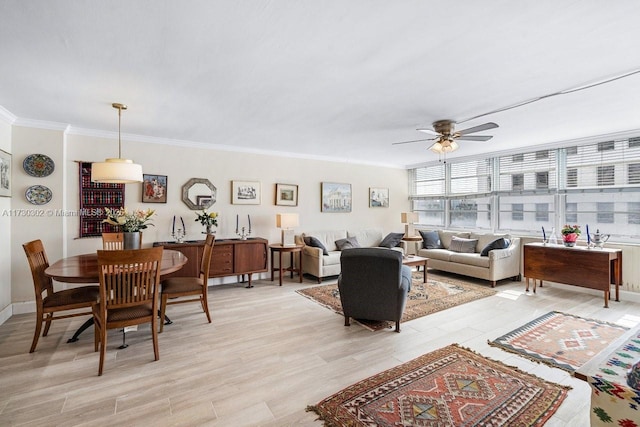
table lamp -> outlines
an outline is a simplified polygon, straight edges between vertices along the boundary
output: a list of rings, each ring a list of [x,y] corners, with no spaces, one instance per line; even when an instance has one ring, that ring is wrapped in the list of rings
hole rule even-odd
[[[418,213],[414,212],[402,212],[401,215],[401,222],[405,224],[405,237],[413,237],[415,234],[415,230],[413,224],[418,221],[419,217]]]
[[[293,227],[297,227],[299,224],[299,217],[297,213],[281,213],[276,215],[276,226],[282,229],[281,236],[281,242],[282,246],[295,246],[294,235]]]

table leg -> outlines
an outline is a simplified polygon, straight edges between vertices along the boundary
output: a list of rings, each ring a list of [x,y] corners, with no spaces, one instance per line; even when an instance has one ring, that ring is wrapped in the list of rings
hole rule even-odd
[[[79,335],[83,332],[88,328],[94,325],[94,319],[95,318],[91,317],[80,326],[80,327],[74,334],[66,343],[70,343],[75,342],[79,340]]]
[[[275,250],[271,249],[271,280],[273,283],[274,279],[274,251]]]
[[[298,251],[298,262],[299,260],[297,272],[299,276],[299,283],[302,283],[302,267],[301,263],[302,261],[301,257],[302,253],[301,251]]]
[[[251,288],[253,287],[252,282],[252,273],[249,273],[247,274],[248,278],[248,282],[247,286],[244,287],[246,288]],[[243,275],[243,280],[244,278],[244,273]]]
[[[609,295],[609,291],[607,290],[605,291],[604,292],[604,308],[610,308],[608,307]]]
[[[279,251],[279,286],[282,286],[283,266],[282,263],[282,251]]]
[[[290,252],[290,264],[291,262],[290,269],[291,267],[290,274],[290,278],[293,279],[294,275],[295,268],[294,259],[294,252]]]
[[[423,283],[427,284],[427,262],[426,260],[424,264],[423,275]],[[418,268],[419,270],[419,265]]]

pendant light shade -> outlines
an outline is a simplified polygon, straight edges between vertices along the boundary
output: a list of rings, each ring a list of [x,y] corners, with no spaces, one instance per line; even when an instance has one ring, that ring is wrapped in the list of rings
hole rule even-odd
[[[118,143],[119,149],[118,158],[108,158],[103,162],[92,164],[91,180],[95,182],[110,183],[134,183],[143,181],[142,169],[141,165],[133,163],[133,161],[128,159],[123,159],[121,155],[121,114],[122,110],[126,110],[128,106],[118,103],[113,103],[112,107],[118,109]]]

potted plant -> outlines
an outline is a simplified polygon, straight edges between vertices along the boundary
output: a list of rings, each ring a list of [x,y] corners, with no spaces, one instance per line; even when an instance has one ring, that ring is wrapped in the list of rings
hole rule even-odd
[[[212,212],[208,213],[204,209],[201,214],[197,214],[195,221],[199,222],[206,227],[206,231],[204,233],[208,234],[212,234],[212,227],[217,226],[218,222],[218,212]]]
[[[561,230],[562,237],[564,245],[568,247],[574,247],[578,238],[581,233],[580,226],[578,225],[573,225],[565,224]]]
[[[140,249],[140,238],[139,234],[141,230],[145,229],[149,226],[154,226],[151,223],[151,218],[155,213],[153,209],[128,211],[126,208],[112,209],[105,207],[106,217],[103,222],[119,227],[124,232],[124,249]]]

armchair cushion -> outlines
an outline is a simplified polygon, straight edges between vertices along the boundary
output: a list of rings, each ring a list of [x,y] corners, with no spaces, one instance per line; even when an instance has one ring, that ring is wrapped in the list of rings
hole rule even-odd
[[[324,255],[328,255],[328,253],[327,249],[320,240],[312,236],[305,236],[304,239],[305,244],[312,247],[316,247],[321,249],[323,254]]]
[[[401,240],[404,235],[404,233],[392,233],[394,232],[390,233],[380,242],[379,247],[392,248],[398,246],[398,245],[401,241]]]

